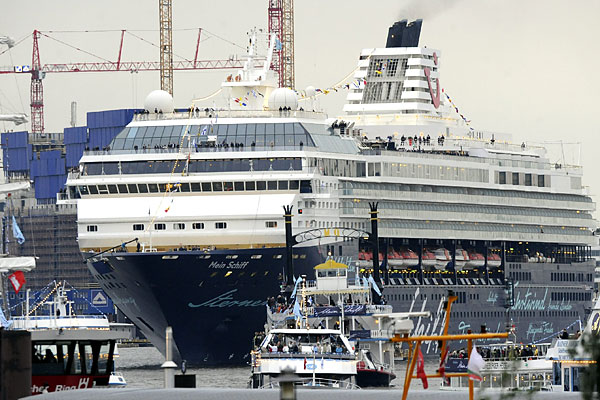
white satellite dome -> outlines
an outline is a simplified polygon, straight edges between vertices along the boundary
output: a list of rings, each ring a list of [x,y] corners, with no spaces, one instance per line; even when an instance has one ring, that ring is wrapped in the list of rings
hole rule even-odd
[[[268,102],[269,109],[274,110],[278,110],[281,106],[281,108],[288,107],[292,110],[297,110],[298,106],[298,99],[296,93],[292,90],[288,88],[277,88],[271,93],[269,97]]]
[[[151,113],[155,113],[155,110],[161,111],[164,113],[170,113],[174,111],[174,106],[173,97],[168,92],[161,90],[154,90],[145,98],[144,102],[144,106],[145,110]]]
[[[305,88],[306,97],[314,97],[316,94],[316,90],[313,86],[309,86]]]

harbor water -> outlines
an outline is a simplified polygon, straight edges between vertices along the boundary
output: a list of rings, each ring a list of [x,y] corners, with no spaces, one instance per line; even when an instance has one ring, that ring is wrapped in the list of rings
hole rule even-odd
[[[153,347],[132,347],[130,348],[119,348],[119,355],[116,361],[117,372],[122,373],[127,382],[127,388],[163,388],[163,372],[160,366],[164,361],[164,357]],[[239,366],[237,367],[187,368],[186,374],[196,374],[196,387],[233,388],[246,388],[250,375],[250,366]],[[404,375],[405,363],[398,363],[396,373],[398,377],[393,382],[391,390],[402,389],[401,383]],[[437,363],[432,360],[426,363],[426,370],[435,370]],[[412,388],[416,390],[423,388],[420,380],[413,380]],[[440,380],[433,380],[429,385],[433,386]],[[181,373],[179,369],[176,373]]]

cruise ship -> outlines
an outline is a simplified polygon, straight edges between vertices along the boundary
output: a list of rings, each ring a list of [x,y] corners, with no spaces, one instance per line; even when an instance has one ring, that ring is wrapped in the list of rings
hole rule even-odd
[[[582,183],[581,167],[551,163],[544,149],[520,141],[513,145],[508,135],[474,130],[443,93],[440,78],[441,52],[418,44],[422,21],[400,21],[389,28],[386,47],[362,50],[353,77],[340,88],[294,90],[278,87],[269,56],[259,59],[252,44],[242,70],[225,78],[221,88],[227,101],[222,107],[197,105],[184,110],[175,110],[171,96],[159,91],[149,94],[144,107],[107,148],[85,151],[78,170],[69,174],[64,202],[77,203],[78,243],[94,277],[120,310],[163,352],[166,326],[173,326],[177,358],[199,366],[248,363],[254,333],[263,330],[266,300],[278,294],[287,275],[284,206],[293,206],[292,235],[307,233],[293,249],[293,274],[312,276],[314,266],[331,257],[373,278],[385,301],[397,311],[431,311],[432,318],[416,320],[415,334],[440,334],[444,325],[443,304],[450,290],[458,296],[451,315],[450,333],[512,330],[516,342],[533,343],[548,340],[564,328],[578,330],[594,295],[594,264],[589,250],[595,239],[594,203]],[[330,119],[318,109],[319,96],[333,90],[349,90],[343,116]],[[363,238],[371,230],[370,203],[378,208],[378,246]],[[423,350],[434,353],[438,344],[432,341]]]

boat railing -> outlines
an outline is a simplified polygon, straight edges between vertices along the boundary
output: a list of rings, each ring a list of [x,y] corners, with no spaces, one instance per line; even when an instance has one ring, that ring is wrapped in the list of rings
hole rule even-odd
[[[322,358],[341,360],[351,360],[356,358],[356,355],[352,353],[347,353],[319,352],[315,353],[311,352],[310,353],[302,352],[265,352],[261,352],[261,358],[279,359],[300,358],[307,358],[315,357],[318,359]]]
[[[349,381],[342,381],[329,379],[319,378],[301,378],[295,381],[295,385],[300,386],[314,388],[334,388],[354,390],[360,390],[361,388],[357,385]],[[258,388],[260,389],[276,389],[280,387],[279,382],[277,381],[272,381]]]
[[[133,121],[162,121],[171,120],[194,119],[199,119],[214,118],[216,122],[220,118],[292,118],[315,119],[325,119],[327,115],[321,112],[301,110],[291,110],[287,111],[271,110],[217,110],[203,109],[198,111],[194,110],[179,111],[170,113],[142,113],[134,114]]]
[[[170,147],[127,149],[120,150],[110,149],[95,149],[83,151],[84,156],[119,155],[150,154],[174,154],[179,153],[183,156],[187,156],[190,153],[216,153],[259,152],[282,151],[308,151],[313,152],[319,150],[315,147],[304,145],[259,145],[239,146],[237,147],[229,145],[226,148],[224,145],[206,146],[202,146],[199,144],[196,146]]]

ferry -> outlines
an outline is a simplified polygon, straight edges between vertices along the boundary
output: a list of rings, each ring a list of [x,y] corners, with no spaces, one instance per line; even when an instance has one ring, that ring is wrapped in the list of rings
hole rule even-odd
[[[287,329],[283,328],[270,330],[252,358],[252,371],[251,382],[252,388],[269,388],[278,387],[283,372],[288,371],[296,376],[295,384],[312,387],[350,389],[360,389],[356,384],[356,376],[357,370],[355,350],[348,340],[339,330],[331,329],[309,329],[297,328]]]
[[[314,267],[315,279],[309,281],[305,275],[297,279],[293,295],[287,302],[282,295],[279,299],[284,303],[269,302],[267,309],[267,321],[265,325],[266,333],[273,329],[305,327],[318,334],[323,329],[337,328],[347,337],[356,354],[356,384],[360,387],[388,387],[396,377],[394,368],[396,359],[395,354],[396,350],[391,339],[395,335],[410,334],[414,326],[412,318],[429,317],[429,313],[394,313],[391,305],[376,304],[372,295],[375,286],[358,272],[358,266],[353,269],[346,265],[331,259]]]
[[[414,334],[439,334],[443,328],[443,305],[449,288],[457,293],[449,333],[462,333],[485,324],[488,331],[502,331],[516,325],[517,342],[536,343],[584,318],[593,293],[594,265],[590,252],[596,226],[592,214],[596,207],[582,181],[582,168],[550,161],[546,149],[520,140],[512,144],[510,135],[476,130],[456,110],[441,82],[441,51],[418,44],[422,21],[402,21],[389,28],[386,47],[362,50],[353,76],[341,86],[300,90],[278,88],[269,55],[259,58],[252,40],[243,70],[223,81],[224,106],[197,104],[177,110],[169,93],[157,91],[148,96],[145,106],[107,148],[85,151],[78,170],[69,174],[64,202],[77,203],[78,243],[92,274],[121,311],[164,353],[165,328],[172,325],[176,346],[175,359],[201,365],[240,364],[250,362],[249,345],[255,332],[261,330],[266,300],[292,281],[286,272],[286,241],[283,206],[293,206],[292,233],[298,244],[293,247],[293,276],[310,275],[313,267],[329,259],[359,268],[364,275],[371,274],[394,312],[427,311],[433,317],[417,319]],[[329,119],[319,108],[319,96],[334,90],[348,90],[344,115]],[[370,203],[377,206],[379,234],[377,245],[364,239],[370,232]],[[426,344],[425,353],[437,351],[437,342]],[[277,39],[270,37],[271,51]]]

